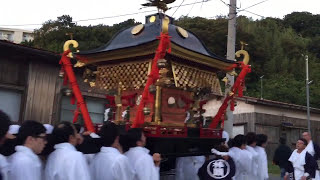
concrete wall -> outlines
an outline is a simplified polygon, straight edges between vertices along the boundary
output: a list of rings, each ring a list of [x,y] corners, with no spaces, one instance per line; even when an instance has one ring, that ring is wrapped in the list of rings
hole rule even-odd
[[[0,28],[0,40],[6,40],[11,41],[18,44],[25,40],[29,41],[32,40],[33,40],[33,32],[28,30],[16,29],[4,28]],[[11,35],[11,39],[10,37]]]

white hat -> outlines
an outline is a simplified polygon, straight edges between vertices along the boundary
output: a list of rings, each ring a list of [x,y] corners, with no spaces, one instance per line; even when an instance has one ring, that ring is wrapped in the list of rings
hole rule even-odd
[[[20,126],[21,125],[10,125],[9,128],[8,133],[11,134],[18,134]]]
[[[46,129],[46,134],[51,134],[54,128],[52,125],[48,124],[44,124],[44,126]]]

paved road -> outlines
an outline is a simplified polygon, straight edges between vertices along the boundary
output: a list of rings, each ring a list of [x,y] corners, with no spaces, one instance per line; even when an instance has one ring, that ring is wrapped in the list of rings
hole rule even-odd
[[[279,175],[277,175],[269,174],[269,180],[280,180],[280,179]]]

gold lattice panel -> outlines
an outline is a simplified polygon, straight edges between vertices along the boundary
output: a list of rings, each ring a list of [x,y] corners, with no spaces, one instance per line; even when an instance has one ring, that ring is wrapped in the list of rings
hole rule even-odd
[[[117,89],[119,84],[119,82],[121,82],[122,90],[135,89],[139,89],[142,87],[144,87],[146,82],[148,73],[150,69],[150,62],[152,61],[144,61],[142,62],[126,63],[110,65],[104,65],[98,66],[98,73],[96,81],[97,82],[97,86],[98,88],[108,90],[113,89]]]
[[[210,87],[212,91],[213,92],[218,94],[222,94],[222,93],[219,80],[216,74],[216,73],[208,71],[201,70],[193,67],[175,63],[172,63],[172,69],[174,77],[176,87],[184,88],[189,87],[193,88],[198,87]]]

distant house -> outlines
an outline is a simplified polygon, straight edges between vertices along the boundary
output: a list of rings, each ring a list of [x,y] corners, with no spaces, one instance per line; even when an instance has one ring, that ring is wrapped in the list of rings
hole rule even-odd
[[[5,40],[19,44],[20,43],[24,41],[29,41],[33,40],[33,31],[20,29],[2,28],[0,26],[0,40]]]

